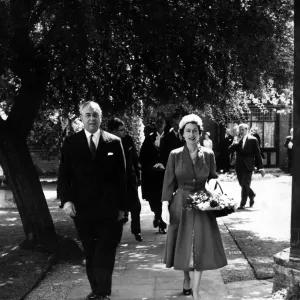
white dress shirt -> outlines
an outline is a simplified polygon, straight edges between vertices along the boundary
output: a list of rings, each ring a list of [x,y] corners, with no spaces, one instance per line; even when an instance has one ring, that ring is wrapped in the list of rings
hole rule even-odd
[[[245,143],[247,139],[248,135],[246,135],[243,137],[242,148],[244,148]]]
[[[164,132],[161,133],[163,134],[159,134],[157,131],[156,133],[156,139],[154,143],[156,147],[160,147],[160,141],[164,134]]]
[[[96,149],[97,149],[99,141],[100,135],[100,129],[98,129],[94,134],[93,132],[93,136],[92,138],[94,143],[96,147]],[[90,137],[92,133],[91,133],[86,130],[84,130],[86,135],[89,147],[90,147]]]

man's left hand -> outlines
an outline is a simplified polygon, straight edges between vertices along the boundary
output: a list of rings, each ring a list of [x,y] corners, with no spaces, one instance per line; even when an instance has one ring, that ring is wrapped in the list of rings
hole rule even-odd
[[[119,209],[119,212],[118,221],[121,221],[124,217],[124,211],[120,211]]]
[[[154,169],[155,168],[159,170],[164,170],[165,168],[162,163],[157,163],[154,165]]]
[[[266,173],[264,169],[261,169],[260,172],[262,177],[264,177]]]

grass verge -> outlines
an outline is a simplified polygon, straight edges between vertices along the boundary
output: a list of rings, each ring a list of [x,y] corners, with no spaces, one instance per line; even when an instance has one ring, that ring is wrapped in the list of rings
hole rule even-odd
[[[10,249],[7,249],[1,253],[0,279],[0,292],[2,300],[19,300],[24,298],[36,285],[43,277],[52,264],[52,256],[48,253],[42,253],[22,250],[17,246]]]

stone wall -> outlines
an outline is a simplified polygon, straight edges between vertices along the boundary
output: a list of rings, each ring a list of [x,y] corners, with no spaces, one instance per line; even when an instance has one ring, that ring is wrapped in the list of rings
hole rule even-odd
[[[59,161],[59,156],[57,155],[49,155],[48,151],[42,150],[33,149],[30,151],[33,162],[37,170],[39,175],[55,175],[58,173]]]
[[[294,289],[298,289],[300,282],[300,257],[294,257],[290,252],[290,247],[275,255],[274,256],[274,270],[275,276],[273,280],[273,293],[282,289],[286,289],[287,288],[292,290]],[[292,298],[295,299],[297,298]]]

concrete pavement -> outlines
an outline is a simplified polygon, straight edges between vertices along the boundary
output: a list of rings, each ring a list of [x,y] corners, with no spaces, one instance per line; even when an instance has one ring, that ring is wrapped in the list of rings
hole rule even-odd
[[[192,299],[192,296],[186,296],[182,295],[183,276],[182,272],[171,269],[166,269],[162,261],[164,250],[166,235],[157,234],[152,225],[153,215],[147,202],[142,201],[142,214],[141,212],[143,235],[144,241],[140,243],[135,241],[134,237],[130,232],[130,221],[124,227],[123,239],[117,252],[115,270],[113,276],[113,283],[111,300],[133,300],[142,299],[147,300],[158,299],[162,300],[173,299]],[[201,295],[203,300],[218,300],[227,299],[236,300],[251,299],[255,300],[264,299],[271,299],[272,281],[268,280],[257,280],[241,281],[225,284],[221,275],[221,270],[203,272],[201,284]],[[86,277],[83,271],[79,278],[69,291],[66,300],[83,300],[90,291],[90,288]],[[230,252],[240,252],[237,246],[235,250],[231,245]],[[222,218],[219,218],[220,227],[224,226]]]

